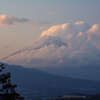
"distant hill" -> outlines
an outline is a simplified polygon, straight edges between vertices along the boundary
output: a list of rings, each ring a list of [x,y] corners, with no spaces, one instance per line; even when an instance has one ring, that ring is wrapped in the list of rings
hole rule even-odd
[[[100,93],[100,82],[94,81],[84,80],[71,78],[58,76],[54,75],[41,71],[37,69],[31,68],[25,68],[20,66],[14,65],[9,65],[5,64],[5,68],[3,72],[3,73],[7,72],[11,72],[11,76],[12,84],[15,84],[19,87],[15,90],[20,93],[20,95],[25,97],[26,98],[40,98],[54,96],[63,95],[73,93],[80,93],[93,94]]]
[[[67,66],[64,67],[60,68],[62,67],[55,68],[57,67],[47,67],[39,68],[39,70],[41,70],[45,72],[57,75],[61,76],[74,78],[81,79],[89,80],[100,81],[100,67],[89,66],[85,66],[81,67],[83,66],[75,67],[65,67]]]

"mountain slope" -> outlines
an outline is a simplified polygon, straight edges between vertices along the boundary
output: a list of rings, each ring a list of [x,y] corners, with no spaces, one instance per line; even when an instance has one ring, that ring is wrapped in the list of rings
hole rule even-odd
[[[77,22],[72,25],[68,23],[63,24],[59,25],[53,26],[49,29],[42,32],[41,36],[33,43],[18,51],[2,59],[1,62],[14,65],[21,65],[25,67],[36,68],[46,71],[50,73],[56,74],[59,72],[58,76],[59,75],[63,75],[73,77],[83,78],[86,79],[86,78],[94,80],[100,80],[100,75],[98,71],[99,71],[100,63],[100,25],[96,24],[95,24],[91,27],[90,25],[83,23],[85,22],[79,21],[81,22]],[[47,70],[51,68],[53,69],[51,70]],[[54,71],[54,70],[58,70],[59,71]],[[82,69],[84,70],[82,73]],[[72,73],[73,71],[74,69],[74,73]],[[87,74],[83,73],[86,72]],[[65,74],[67,73],[68,75]],[[93,75],[91,74],[94,73]],[[69,73],[68,71],[69,69]],[[90,71],[91,69],[91,73]]]
[[[77,79],[65,77],[62,77],[46,73],[36,69],[24,68],[20,66],[13,65],[9,65],[5,64],[5,67],[4,72],[11,72],[11,79],[13,84],[17,84],[18,86],[17,90],[20,94],[26,98],[38,98],[45,97],[49,96],[48,97],[52,96],[68,94],[73,93],[100,93],[100,82],[84,80]]]
[[[55,67],[59,66],[61,67],[64,65],[72,67],[86,66],[90,66],[94,64],[94,67],[99,67],[100,65],[100,49],[99,40],[100,42],[99,36],[100,30],[100,26],[95,24],[91,27],[91,26],[81,21],[79,22],[77,22],[72,25],[68,23],[63,24],[59,25],[53,26],[49,29],[42,32],[41,36],[33,43],[18,51],[2,59],[1,62],[6,62],[4,63],[12,64],[21,65],[25,67],[32,67],[36,68],[41,66],[44,67]],[[94,39],[98,38],[97,39],[97,40]]]
[[[63,46],[67,47],[67,44],[61,41],[58,37],[55,37],[51,36],[53,37],[49,36],[45,36],[40,38],[36,41],[36,42],[30,45],[29,45],[22,49],[12,54],[11,55],[1,59],[2,60],[9,58],[9,57],[14,55],[19,54],[22,52],[27,51],[37,50],[42,48],[46,46],[55,45],[53,46],[59,47]]]

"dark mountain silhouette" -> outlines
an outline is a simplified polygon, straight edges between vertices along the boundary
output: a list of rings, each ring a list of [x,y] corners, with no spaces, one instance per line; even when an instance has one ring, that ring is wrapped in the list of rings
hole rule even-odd
[[[62,67],[55,68],[57,67],[49,67],[39,68],[39,70],[45,71],[45,72],[57,75],[66,77],[70,77],[75,78],[89,80],[100,81],[100,67],[94,67],[94,65],[92,66],[84,66],[74,67],[70,67],[66,66],[61,68]]]
[[[10,72],[11,74],[11,80],[12,84],[16,84],[18,87],[16,91],[19,93],[20,93],[20,95],[25,97],[26,98],[40,98],[54,96],[63,95],[73,93],[86,93],[90,94],[94,93],[92,94],[100,93],[100,82],[94,81],[84,80],[71,78],[58,76],[54,75],[44,72],[41,71],[37,69],[31,68],[24,68],[20,66],[14,65],[9,65],[5,64],[5,68],[4,73],[6,72]]]

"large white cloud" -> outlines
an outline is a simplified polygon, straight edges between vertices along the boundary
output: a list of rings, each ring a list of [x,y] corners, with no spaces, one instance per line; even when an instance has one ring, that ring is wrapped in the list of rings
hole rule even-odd
[[[76,22],[76,23],[72,25],[68,23],[59,25],[53,26],[49,29],[45,31],[42,31],[44,32],[40,35],[42,36],[46,35],[57,36],[61,36],[59,37],[65,36],[70,34],[74,34],[74,35],[80,32],[85,32],[89,29],[90,29],[91,26],[87,24],[82,21],[78,22]]]
[[[52,26],[50,29],[43,31],[41,35],[38,40],[34,43],[28,46],[17,53],[8,57],[9,58],[4,59],[3,61],[10,64],[17,64],[28,67],[45,67],[50,66],[48,67],[55,66],[61,66],[59,67],[66,66],[72,67],[79,66],[100,66],[100,49],[98,49],[100,46],[99,42],[100,38],[100,25],[94,24],[96,25],[91,26],[87,24],[82,21],[78,22],[76,22],[76,23],[72,25],[68,23],[67,23],[60,25]]]
[[[95,24],[87,31],[88,35],[88,40],[95,46],[100,49],[100,25],[99,24]]]
[[[13,22],[18,22],[22,23],[26,22],[30,22],[31,21],[26,18],[23,18],[19,19],[16,17],[8,17],[8,16],[4,14],[5,15],[0,15],[0,26],[4,26],[13,25],[15,23]]]

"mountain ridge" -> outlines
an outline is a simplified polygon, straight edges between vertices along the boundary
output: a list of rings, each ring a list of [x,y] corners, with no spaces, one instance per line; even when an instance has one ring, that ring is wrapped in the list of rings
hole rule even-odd
[[[49,36],[42,36],[44,37],[40,37],[37,41],[32,44],[27,46],[20,50],[8,56],[1,59],[1,61],[6,59],[10,57],[11,56],[12,56],[21,52],[27,51],[36,50],[43,48],[44,46],[48,46],[53,44],[55,46],[59,47],[63,46],[67,47],[67,44],[62,41],[61,40],[59,37],[51,36],[53,37]],[[38,42],[38,43],[37,44],[37,42]]]
[[[25,68],[21,66],[15,65],[11,65],[5,64],[5,68],[3,72],[3,73],[8,72],[12,73],[11,74],[11,80],[12,84],[17,84],[18,88],[16,89],[19,94],[20,92],[20,95],[25,97],[26,98],[41,98],[53,96],[60,95],[68,94],[73,93],[84,93],[91,94],[100,93],[100,82],[96,81],[85,80],[72,78],[59,76],[51,74],[41,71],[37,69],[31,68]]]

